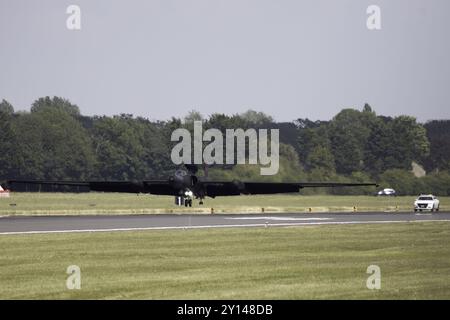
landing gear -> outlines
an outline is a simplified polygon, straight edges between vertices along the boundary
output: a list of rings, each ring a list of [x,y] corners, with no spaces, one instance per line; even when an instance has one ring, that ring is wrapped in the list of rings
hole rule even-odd
[[[188,190],[176,196],[175,197],[175,203],[177,206],[192,207],[194,198],[195,196],[195,199],[199,199],[199,205],[203,205],[203,203],[204,195],[194,195],[193,191]]]
[[[175,199],[175,205],[180,206],[184,205],[185,204],[185,200],[184,197],[178,196],[176,196]]]
[[[192,198],[185,197],[181,196],[176,196],[175,199],[175,204],[178,206],[182,206],[184,205],[186,207],[192,207]]]

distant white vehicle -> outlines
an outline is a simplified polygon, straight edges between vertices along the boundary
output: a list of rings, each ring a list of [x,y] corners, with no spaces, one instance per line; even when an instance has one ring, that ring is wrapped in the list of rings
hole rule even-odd
[[[396,195],[396,191],[394,189],[390,188],[385,188],[385,189],[378,191],[377,196],[394,196]]]
[[[419,211],[421,212],[424,210],[430,210],[431,212],[435,211],[439,211],[440,202],[439,201],[436,197],[430,194],[431,195],[420,195],[414,202],[414,210],[415,212]]]
[[[0,197],[9,197],[10,195],[9,190],[4,190],[1,186],[0,184]]]

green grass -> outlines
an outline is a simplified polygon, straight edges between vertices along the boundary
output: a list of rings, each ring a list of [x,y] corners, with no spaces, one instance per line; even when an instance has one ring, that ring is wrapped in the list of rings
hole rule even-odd
[[[386,197],[362,196],[332,196],[324,195],[316,196],[288,195],[244,196],[220,197],[215,199],[207,198],[204,206],[199,206],[198,201],[194,201],[194,207],[186,209],[175,206],[173,197],[129,194],[87,193],[74,194],[64,193],[13,193],[10,198],[0,198],[0,215],[60,214],[91,214],[114,213],[118,214],[141,213],[157,213],[178,212],[187,212],[210,213],[213,207],[215,213],[228,212],[249,212],[260,213],[264,207],[264,212],[309,212],[310,208],[312,212],[341,211],[353,212],[355,206],[357,211],[411,211],[415,197],[410,196],[390,198]],[[441,211],[450,210],[450,197],[441,197]]]
[[[51,299],[135,299],[379,299],[450,299],[450,223],[428,223],[404,223],[385,225],[320,226],[304,227],[189,230],[132,232],[0,236],[0,298]],[[76,264],[81,268],[81,290],[66,290],[66,267]],[[366,289],[367,267],[374,264],[381,268],[381,290]]]

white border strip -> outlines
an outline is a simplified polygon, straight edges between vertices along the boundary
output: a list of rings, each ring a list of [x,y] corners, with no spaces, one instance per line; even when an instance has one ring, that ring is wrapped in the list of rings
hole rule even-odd
[[[211,225],[189,226],[178,226],[156,227],[147,227],[125,228],[94,229],[84,229],[64,230],[34,231],[0,232],[0,235],[12,235],[35,234],[82,233],[107,232],[134,231],[161,230],[176,230],[217,228],[231,228],[254,227],[278,227],[301,226],[329,225],[374,224],[402,223],[417,222],[450,222],[450,220],[444,219],[440,220],[420,220],[398,221],[356,221],[334,222],[287,223],[280,223],[272,224],[268,223],[228,225]]]

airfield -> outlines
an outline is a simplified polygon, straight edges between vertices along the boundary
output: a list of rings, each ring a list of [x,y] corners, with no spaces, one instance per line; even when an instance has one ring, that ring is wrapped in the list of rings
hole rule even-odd
[[[449,198],[441,197],[441,212],[411,213],[412,197],[385,198],[342,196],[281,196],[233,197],[208,200],[204,208],[180,208],[172,205],[173,198],[102,194],[16,194],[0,201],[0,298],[5,299],[450,299],[450,221]],[[66,268],[75,264],[81,268],[81,290],[66,289]],[[381,270],[381,289],[368,290],[366,267],[376,264]],[[210,213],[212,204],[217,211]]]

